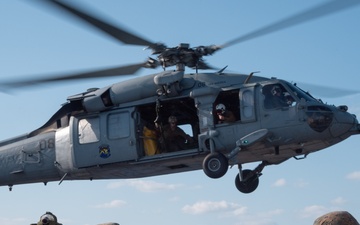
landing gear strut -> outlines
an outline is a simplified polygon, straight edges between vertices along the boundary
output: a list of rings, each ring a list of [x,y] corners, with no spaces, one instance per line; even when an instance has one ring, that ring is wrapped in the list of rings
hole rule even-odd
[[[268,165],[268,163],[264,161],[262,163],[257,166],[254,170],[242,170],[242,168],[241,164],[238,164],[239,169],[239,173],[235,178],[235,185],[238,190],[243,193],[250,193],[256,190],[259,184],[259,177],[262,175],[261,172],[266,165]]]
[[[213,140],[209,138],[209,148],[211,153],[206,156],[203,161],[202,165],[204,173],[208,176],[212,178],[219,178],[226,174],[229,166],[229,160],[230,160],[240,153],[241,150],[255,143],[260,141],[268,135],[268,129],[260,129],[249,134],[239,139],[236,143],[236,147],[226,156],[221,153],[216,151],[215,144]],[[241,164],[238,164],[239,168],[239,173],[236,177],[235,184],[238,190],[243,193],[250,193],[254,191],[258,186],[259,182],[259,178],[263,169],[268,163],[264,161],[260,165],[253,170],[246,170],[242,171]],[[213,131],[212,136],[216,136],[217,132]]]

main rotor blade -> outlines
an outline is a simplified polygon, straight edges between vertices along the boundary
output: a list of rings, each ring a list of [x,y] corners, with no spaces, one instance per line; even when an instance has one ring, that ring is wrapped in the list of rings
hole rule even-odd
[[[156,44],[149,41],[125,30],[125,29],[118,27],[117,27],[88,14],[73,7],[57,0],[41,0],[41,1],[52,4],[53,5],[61,9],[66,11],[88,23],[104,32],[118,40],[126,44],[140,45],[145,46],[152,46],[156,45]]]
[[[209,65],[203,61],[199,61],[197,65],[197,69],[204,70],[214,70],[218,68],[215,68]],[[192,68],[196,69],[196,67],[194,67]]]
[[[146,67],[146,63],[141,63],[137,64],[130,65],[117,67],[98,70],[79,73],[63,75],[56,76],[48,78],[44,78],[29,80],[22,81],[4,82],[0,82],[0,88],[8,89],[11,88],[16,88],[30,86],[45,83],[70,80],[83,79],[93,78],[110,77],[124,75],[130,75],[136,73],[140,68]]]
[[[358,94],[360,93],[360,91],[356,90],[342,88],[336,87],[331,87],[313,84],[300,82],[296,82],[300,85],[297,87],[299,87],[305,91],[309,92],[312,95],[316,96],[332,98],[336,98],[348,96]]]
[[[354,6],[360,3],[360,0],[333,0],[326,3],[315,7],[287,18],[264,27],[237,38],[228,42],[221,46],[223,48],[249,40],[262,36],[281,30],[312,20],[328,15],[329,15]]]

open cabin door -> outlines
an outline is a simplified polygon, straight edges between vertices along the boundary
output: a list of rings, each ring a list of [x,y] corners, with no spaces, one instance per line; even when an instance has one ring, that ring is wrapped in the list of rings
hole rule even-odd
[[[135,136],[135,123],[132,117],[135,108],[128,108],[114,111],[104,112],[98,114],[81,117],[74,117],[72,123],[72,139],[74,163],[77,168],[88,167],[137,159],[138,155],[136,147]]]

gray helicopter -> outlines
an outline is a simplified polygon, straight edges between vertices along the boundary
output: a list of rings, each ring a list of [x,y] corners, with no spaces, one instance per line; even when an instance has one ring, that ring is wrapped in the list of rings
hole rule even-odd
[[[343,1],[331,1],[220,45],[200,46],[191,48],[188,43],[173,47],[168,47],[161,43],[154,43],[108,23],[62,1],[44,1],[40,2],[64,11],[90,24],[121,42],[126,44],[147,46],[157,58],[150,58],[145,62],[101,70],[41,79],[28,80],[21,82],[1,82],[0,88],[14,88],[41,83],[97,77],[126,75],[133,74],[142,68],[155,68],[159,66],[164,68],[163,72],[132,79],[101,88],[94,88],[67,98],[67,102],[41,127],[25,135],[0,142],[0,185],[8,185],[11,191],[13,185],[42,182],[46,184],[52,181],[137,178],[190,171],[202,169],[207,176],[215,179],[224,176],[230,167],[237,165],[239,172],[235,178],[235,185],[241,193],[251,193],[258,187],[259,179],[265,166],[279,164],[291,158],[304,159],[309,154],[336,144],[360,132],[360,125],[354,114],[349,113],[346,105],[335,106],[326,104],[304,91],[295,84],[279,79],[256,76],[255,73],[247,74],[226,73],[225,68],[213,73],[201,73],[197,70],[214,69],[203,61],[203,56],[208,56],[224,48],[357,5],[359,0]],[[242,168],[244,163],[259,162],[258,166],[251,170]],[[195,68],[195,73],[185,74],[185,67]],[[176,67],[176,70],[166,70],[167,67]]]

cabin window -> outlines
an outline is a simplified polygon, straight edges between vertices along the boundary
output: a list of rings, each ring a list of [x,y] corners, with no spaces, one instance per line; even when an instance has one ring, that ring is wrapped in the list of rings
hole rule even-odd
[[[178,125],[178,127],[182,129],[185,133],[192,137],[193,136],[193,132],[192,128],[193,129],[191,124],[184,124],[182,125]]]
[[[116,113],[108,115],[107,122],[107,126],[108,130],[107,131],[109,140],[110,139],[118,139],[128,137],[130,134],[130,116],[129,112],[119,112],[121,113]]]
[[[253,95],[252,91],[248,90],[247,90],[242,93],[242,100],[243,106],[242,104],[243,109],[243,113],[244,119],[251,118],[254,116],[254,102]]]
[[[90,117],[92,118],[88,118],[80,119],[78,123],[78,131],[79,143],[82,144],[93,143],[99,141],[100,135],[100,124],[99,117]]]

